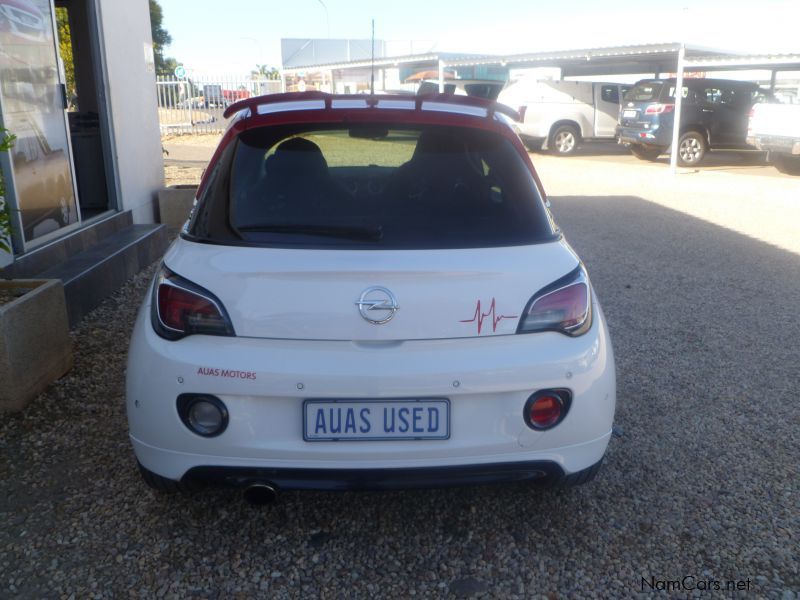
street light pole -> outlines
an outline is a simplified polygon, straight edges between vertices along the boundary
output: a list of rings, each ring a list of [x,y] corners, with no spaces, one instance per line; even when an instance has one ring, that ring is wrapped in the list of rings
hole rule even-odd
[[[322,6],[324,8],[325,12],[327,28],[327,37],[330,38],[330,26],[328,9],[326,5],[323,1],[324,0],[317,0]]]

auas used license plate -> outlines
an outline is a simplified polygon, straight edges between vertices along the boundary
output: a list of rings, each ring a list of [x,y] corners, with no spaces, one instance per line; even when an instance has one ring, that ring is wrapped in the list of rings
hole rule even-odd
[[[631,118],[636,117],[638,111],[634,110],[624,110],[623,113],[623,117],[626,118]]]
[[[449,399],[408,399],[384,401],[320,400],[312,400],[304,401],[304,437],[305,441],[388,440],[441,440],[449,438]]]

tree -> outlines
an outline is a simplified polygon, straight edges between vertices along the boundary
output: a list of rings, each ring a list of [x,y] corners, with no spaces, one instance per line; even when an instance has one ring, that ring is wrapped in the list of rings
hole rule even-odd
[[[257,64],[255,69],[251,70],[251,79],[258,79],[277,80],[281,79],[279,70],[275,67],[271,67],[265,64]]]
[[[12,249],[9,244],[11,233],[11,223],[9,213],[10,209],[5,200],[5,181],[1,165],[0,168],[0,250],[8,253],[12,253]],[[0,152],[6,152],[13,146],[16,136],[9,133],[5,128],[0,128]]]
[[[164,49],[171,44],[172,38],[168,31],[163,27],[163,10],[157,0],[149,0],[151,27],[156,73],[158,75],[171,75],[178,63],[176,59],[164,56]]]
[[[65,69],[67,92],[70,97],[76,89],[74,63],[70,29],[67,9],[63,7],[56,7],[56,13],[57,31],[60,55]]]

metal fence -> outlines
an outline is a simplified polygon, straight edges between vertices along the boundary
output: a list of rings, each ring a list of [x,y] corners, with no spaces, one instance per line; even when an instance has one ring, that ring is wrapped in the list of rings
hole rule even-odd
[[[282,84],[281,80],[255,79],[247,79],[232,77],[188,77],[180,79],[173,76],[158,76],[157,81],[158,115],[162,134],[197,134],[222,132],[226,126],[226,121],[222,115],[226,107],[238,100],[254,96],[280,92]]]

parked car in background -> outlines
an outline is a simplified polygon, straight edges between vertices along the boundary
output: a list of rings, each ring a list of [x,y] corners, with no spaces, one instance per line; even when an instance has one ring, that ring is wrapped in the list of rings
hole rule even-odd
[[[127,374],[127,409],[132,443],[146,484],[163,491],[177,491],[195,482],[217,482],[242,487],[251,501],[268,501],[281,489],[407,488],[510,481],[545,482],[568,486],[585,483],[597,473],[611,436],[616,396],[614,358],[605,318],[584,266],[554,222],[529,156],[511,127],[513,110],[486,99],[459,96],[337,95],[307,92],[278,94],[241,101],[225,110],[231,122],[202,180],[193,215],[167,253],[141,309],[132,335]]]
[[[222,91],[224,101],[226,107],[234,102],[248,98],[252,96],[251,91],[244,89],[238,89],[234,90],[224,89]]]
[[[771,98],[770,92],[753,83],[730,80],[703,79],[685,79],[683,83],[681,126],[678,148],[678,163],[683,166],[693,166],[701,163],[709,149],[753,149],[746,142],[749,111],[753,105]],[[619,112],[618,141],[628,147],[635,156],[644,160],[654,160],[671,146],[674,117],[676,79],[642,79],[626,94]]]
[[[44,14],[31,0],[0,0],[0,38],[4,42],[13,43],[13,37],[4,40],[6,34],[34,42],[47,42],[49,23]]]
[[[222,86],[218,84],[204,84],[203,88],[204,108],[224,108],[226,105],[226,101],[224,95]]]
[[[482,97],[492,100],[496,100],[503,87],[504,83],[500,81],[486,80],[477,80],[463,79],[455,80],[449,79],[445,81],[443,88],[443,93],[449,94]],[[419,85],[416,92],[417,95],[439,94],[439,85],[438,81],[430,80],[422,80]]]
[[[774,102],[756,104],[750,112],[747,136],[747,142],[759,149],[768,152],[768,157],[779,170],[788,174],[800,175],[800,104],[787,104]]]
[[[541,81],[531,77],[524,77],[508,85],[499,95],[498,101],[516,109],[522,117],[516,128],[524,143],[532,150],[547,149],[558,155],[566,156],[574,153],[584,141],[614,140],[621,98],[631,86],[626,84],[576,81]]]

